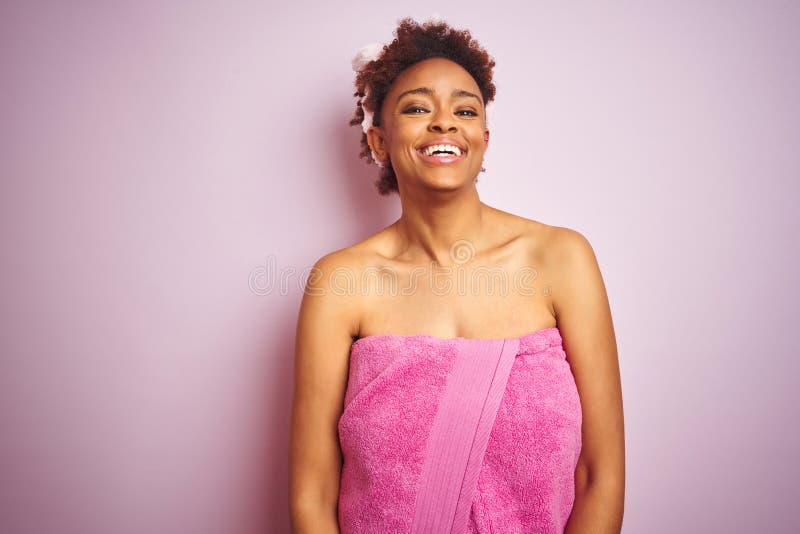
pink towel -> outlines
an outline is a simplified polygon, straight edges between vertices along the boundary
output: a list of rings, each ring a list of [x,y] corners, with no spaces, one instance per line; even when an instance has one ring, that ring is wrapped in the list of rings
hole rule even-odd
[[[343,457],[338,513],[341,533],[397,533],[430,532],[455,534],[501,532],[563,533],[574,499],[574,473],[581,447],[581,409],[578,394],[557,327],[551,327],[515,338],[497,339],[442,338],[428,335],[378,335],[361,338],[352,345],[345,406],[338,428]]]

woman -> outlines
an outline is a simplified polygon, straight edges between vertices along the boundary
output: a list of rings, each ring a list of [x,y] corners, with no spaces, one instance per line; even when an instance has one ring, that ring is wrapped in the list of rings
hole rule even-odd
[[[456,31],[443,22],[401,20],[393,39],[373,60],[357,65],[357,112],[351,124],[363,124],[362,157],[381,166],[380,194],[399,193],[402,217],[373,236],[318,260],[302,301],[297,328],[290,464],[290,509],[294,532],[524,532],[609,533],[621,530],[624,494],[624,441],[622,399],[615,338],[606,291],[593,250],[582,234],[510,214],[481,203],[475,185],[489,141],[485,108],[494,97],[491,58],[466,31]],[[487,271],[495,284],[485,283]]]

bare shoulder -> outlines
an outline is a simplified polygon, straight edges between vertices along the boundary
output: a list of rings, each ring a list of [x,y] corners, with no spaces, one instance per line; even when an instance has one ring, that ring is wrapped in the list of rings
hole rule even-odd
[[[491,219],[491,225],[496,228],[502,229],[500,237],[500,243],[505,244],[513,242],[523,244],[528,251],[535,250],[545,243],[552,227],[542,222],[515,214],[490,206],[486,205],[487,211]]]
[[[307,503],[323,503],[334,511],[339,494],[342,454],[338,438],[337,425],[343,410],[349,370],[349,355],[353,340],[359,329],[359,304],[357,287],[353,284],[358,280],[357,273],[366,260],[363,243],[323,255],[315,262],[307,279],[298,315],[295,348],[294,388],[290,448],[290,498],[293,506],[301,508]]]
[[[324,255],[315,262],[308,277],[301,304],[301,320],[307,323],[316,330],[322,329],[329,330],[328,334],[342,339],[354,336],[358,329],[358,312],[357,291],[354,285],[358,277],[355,275],[359,262],[357,254],[347,249],[341,249]]]
[[[547,250],[551,261],[561,269],[573,267],[576,268],[589,268],[596,259],[593,248],[585,235],[578,231],[570,228],[557,226],[548,226],[547,237]]]
[[[346,328],[350,339],[358,336],[362,302],[360,285],[363,271],[379,261],[381,247],[385,239],[386,229],[350,246],[327,253],[316,261],[311,271],[303,299],[307,306],[327,309],[328,313],[337,315],[336,324]]]
[[[515,228],[514,233],[522,238],[527,265],[533,266],[537,272],[537,278],[552,314],[561,328],[568,331],[575,322],[569,319],[588,313],[603,306],[606,298],[604,285],[597,260],[592,246],[587,238],[580,232],[570,228],[552,225],[524,217],[503,215]]]
[[[330,273],[356,272],[378,261],[389,237],[389,229],[387,228],[347,247],[331,252],[323,256],[316,262],[315,267]]]
[[[550,271],[557,277],[560,272],[563,276],[564,268],[579,267],[590,268],[592,263],[595,258],[593,249],[587,238],[581,233],[570,228],[551,225],[537,220],[524,217],[494,208],[490,208],[492,216],[496,218],[497,226],[505,229],[508,240],[521,240],[524,244],[525,250],[535,264],[543,269]]]
[[[575,249],[579,249],[583,246],[588,245],[588,241],[578,232],[569,228],[550,225],[540,221],[503,212],[505,226],[512,229],[512,234],[521,238],[531,262],[541,269],[547,272],[548,278],[556,278],[568,256],[575,253]]]
[[[592,479],[612,490],[621,514],[625,474],[624,425],[622,394],[616,338],[608,295],[595,252],[587,237],[575,230],[563,227],[552,227],[549,238],[548,255],[558,275],[552,293],[557,323],[581,400],[583,418],[581,454],[576,471],[576,484],[585,488]]]
[[[605,289],[597,259],[593,248],[587,237],[577,230],[565,227],[548,225],[534,221],[529,225],[532,245],[538,261],[545,268],[552,283],[552,300],[556,315],[570,307],[589,305],[586,300],[575,300],[594,294],[596,298],[605,296]]]

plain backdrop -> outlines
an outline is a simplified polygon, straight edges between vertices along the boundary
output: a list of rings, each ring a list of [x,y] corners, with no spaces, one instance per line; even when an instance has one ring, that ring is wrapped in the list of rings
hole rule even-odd
[[[244,534],[288,531],[288,436],[293,380],[294,329],[305,276],[316,259],[386,227],[400,214],[398,196],[380,197],[373,184],[378,170],[358,159],[360,130],[347,124],[355,108],[351,58],[363,44],[389,41],[399,18],[439,15],[458,28],[468,28],[497,61],[491,145],[478,185],[481,200],[502,210],[582,232],[593,245],[607,286],[617,336],[625,409],[627,470],[625,534],[800,532],[797,508],[800,451],[797,334],[800,147],[800,4],[791,1],[581,2],[322,2],[147,1],[1,2],[0,7],[0,216],[2,264],[0,342],[0,530],[5,533]]]

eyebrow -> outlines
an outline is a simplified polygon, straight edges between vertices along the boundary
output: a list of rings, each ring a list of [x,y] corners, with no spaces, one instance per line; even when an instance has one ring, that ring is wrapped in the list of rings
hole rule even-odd
[[[432,88],[426,87],[421,87],[409,90],[408,90],[400,94],[397,98],[397,103],[405,96],[411,94],[423,94],[431,96],[436,92]],[[476,99],[481,103],[481,99],[475,94],[465,90],[461,89],[455,89],[451,94],[452,97],[471,97]]]

